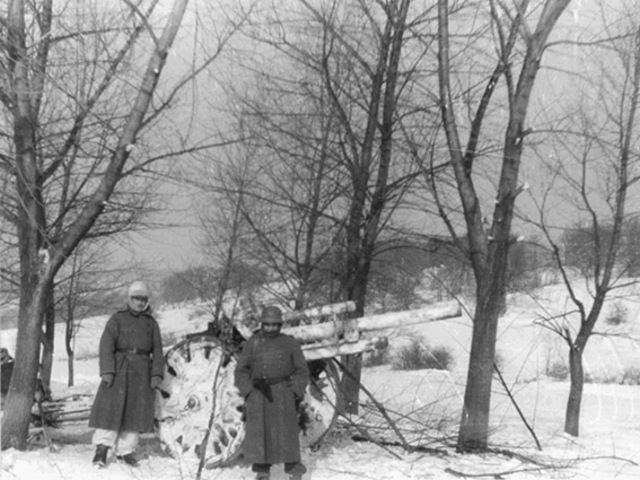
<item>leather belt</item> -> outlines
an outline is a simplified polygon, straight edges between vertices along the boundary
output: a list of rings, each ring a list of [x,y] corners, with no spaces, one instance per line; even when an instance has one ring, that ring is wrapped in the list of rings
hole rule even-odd
[[[136,348],[119,348],[115,350],[118,352],[132,353],[138,355],[144,355],[148,356],[152,353],[150,351]]]
[[[264,378],[262,380],[269,385],[273,385],[288,381],[292,377],[288,376],[282,376],[278,377]]]

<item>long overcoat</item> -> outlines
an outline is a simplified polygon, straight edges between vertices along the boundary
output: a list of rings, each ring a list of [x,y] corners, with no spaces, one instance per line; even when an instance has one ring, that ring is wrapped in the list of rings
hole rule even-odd
[[[89,421],[89,427],[117,431],[126,431],[143,433],[154,432],[154,411],[155,393],[150,384],[151,375],[163,377],[164,365],[162,341],[159,326],[148,309],[142,312],[136,312],[128,308],[116,313],[108,320],[100,340],[99,353],[99,365],[100,375],[115,374],[114,382],[111,388],[101,381],[92,408]],[[131,350],[136,349],[137,353]]]
[[[273,338],[259,331],[246,342],[239,357],[235,372],[235,383],[241,394],[245,397],[246,425],[246,433],[244,443],[244,457],[249,463],[271,464],[300,462],[299,430],[295,398],[303,398],[309,378],[309,371],[299,343],[294,337],[281,333]],[[253,387],[253,378],[264,379],[287,379],[270,385],[272,402],[260,391]]]

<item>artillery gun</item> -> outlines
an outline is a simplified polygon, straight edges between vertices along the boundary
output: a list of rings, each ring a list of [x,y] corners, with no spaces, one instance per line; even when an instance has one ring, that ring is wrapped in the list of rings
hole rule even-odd
[[[229,341],[208,333],[202,333],[189,336],[169,349],[165,355],[165,379],[159,390],[156,411],[157,432],[159,438],[171,455],[184,461],[202,463],[205,468],[214,468],[231,462],[240,452],[244,437],[243,400],[234,385],[234,373],[239,346],[237,342]],[[339,356],[367,352],[388,344],[385,336],[375,336],[379,331],[460,316],[460,306],[454,302],[435,304],[423,309],[406,312],[397,312],[353,318],[344,318],[356,308],[352,301],[284,314],[283,332],[293,336],[300,341],[311,375],[311,380],[301,405],[306,426],[301,435],[301,445],[312,446],[320,442],[335,424],[342,402],[339,386],[342,377],[334,359]],[[248,339],[252,332],[251,326],[241,321],[235,321],[234,325],[242,338]]]

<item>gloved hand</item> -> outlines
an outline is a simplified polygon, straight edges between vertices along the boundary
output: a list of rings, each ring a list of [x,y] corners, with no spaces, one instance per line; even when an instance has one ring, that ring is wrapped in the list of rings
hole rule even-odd
[[[159,376],[155,375],[157,376],[152,376],[150,380],[150,387],[153,389],[155,389],[159,387],[163,380],[163,378]]]
[[[110,373],[106,374],[103,374],[101,378],[102,378],[102,382],[108,387],[112,387],[114,383],[115,375]]]
[[[287,387],[292,391],[296,405],[303,400],[303,396],[300,395],[295,391],[294,386],[295,386],[293,381],[290,377],[287,381]]]
[[[273,402],[273,398],[271,390],[271,387],[268,382],[264,379],[258,378],[254,378],[252,381],[252,386],[257,390],[261,392],[269,402]]]

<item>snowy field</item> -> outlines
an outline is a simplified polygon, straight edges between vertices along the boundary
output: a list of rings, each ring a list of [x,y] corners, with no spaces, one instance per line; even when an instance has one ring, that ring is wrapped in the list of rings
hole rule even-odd
[[[409,328],[389,336],[393,352],[415,337],[434,347],[445,346],[452,352],[455,363],[451,371],[424,370],[398,371],[387,365],[364,368],[363,385],[393,415],[401,413],[405,416],[398,424],[406,441],[417,447],[411,453],[396,444],[402,443],[379,418],[369,397],[363,393],[361,416],[341,421],[316,451],[303,450],[303,460],[309,470],[305,478],[315,480],[500,478],[511,479],[640,479],[640,386],[619,384],[625,373],[640,366],[640,306],[637,293],[629,290],[624,299],[615,300],[617,308],[623,307],[626,321],[613,326],[601,321],[598,331],[610,334],[593,336],[587,347],[585,367],[591,380],[586,385],[582,404],[580,437],[574,438],[563,433],[564,414],[569,384],[546,375],[552,366],[566,362],[566,347],[557,336],[539,324],[542,315],[552,315],[567,308],[563,290],[557,287],[547,287],[536,302],[529,296],[510,297],[508,311],[501,320],[497,351],[506,385],[542,447],[538,449],[533,435],[525,426],[505,389],[498,380],[494,380],[490,439],[494,452],[480,455],[458,455],[454,447],[462,400],[471,328],[468,316]],[[128,478],[162,480],[195,478],[194,466],[185,464],[165,454],[154,436],[143,437],[138,453],[142,463],[136,469],[114,462],[99,471],[92,467],[91,432],[84,421],[51,430],[53,445],[50,449],[39,440],[26,452],[2,451],[0,478],[4,480],[72,480]],[[67,388],[67,364],[62,343],[62,330],[58,331],[52,389],[54,398],[62,398],[74,393],[92,394],[98,386],[97,345],[106,317],[84,320],[77,338],[74,388]],[[185,308],[160,311],[157,315],[164,335],[179,340],[182,335],[205,329],[206,319]],[[232,480],[253,479],[253,472],[240,459],[229,467],[202,471],[202,478]],[[361,442],[362,433],[353,423],[370,427],[375,424],[385,428],[368,430],[387,443]],[[0,341],[14,353],[15,331],[4,330]],[[280,466],[273,469],[272,478],[278,480],[287,478]]]

